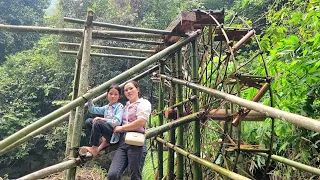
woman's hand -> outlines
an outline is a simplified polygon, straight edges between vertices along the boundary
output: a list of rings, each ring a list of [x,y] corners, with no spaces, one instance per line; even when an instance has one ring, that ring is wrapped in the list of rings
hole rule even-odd
[[[124,132],[123,127],[121,126],[116,126],[113,131],[115,133],[119,133]]]

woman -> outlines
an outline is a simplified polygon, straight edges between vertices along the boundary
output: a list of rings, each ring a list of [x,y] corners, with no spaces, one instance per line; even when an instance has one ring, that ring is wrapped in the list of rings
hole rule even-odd
[[[130,81],[125,84],[124,89],[124,93],[128,100],[124,109],[122,126],[116,126],[113,132],[115,133],[135,131],[136,132],[145,133],[145,126],[149,116],[151,112],[151,105],[149,101],[143,98],[139,98],[139,94],[140,90],[138,84],[134,81]],[[139,146],[129,145],[124,142],[123,135],[119,143],[120,143],[119,147],[116,152],[112,161],[108,174],[108,180],[118,180],[121,176],[126,167],[128,167],[129,176],[130,176],[132,180],[141,180],[142,176],[141,175],[144,163],[147,150],[145,145],[143,146]]]
[[[118,102],[121,94],[121,88],[117,85],[111,85],[107,91],[107,98],[109,102],[106,106],[100,107],[95,107],[91,99],[88,102],[88,111],[93,114],[104,115],[104,117],[95,117],[94,119],[90,118],[86,120],[86,126],[91,127],[91,134],[90,143],[92,147],[85,146],[80,148],[80,153],[85,155],[85,151],[91,153],[94,158],[99,152],[110,144],[114,144],[118,142],[120,138],[120,133],[113,133],[114,127],[121,125],[122,120],[123,106],[122,104]]]

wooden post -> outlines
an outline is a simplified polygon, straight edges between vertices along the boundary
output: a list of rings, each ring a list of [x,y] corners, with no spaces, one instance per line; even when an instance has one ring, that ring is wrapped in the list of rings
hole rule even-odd
[[[199,157],[200,157],[201,148],[200,145],[201,136],[200,133],[200,121],[196,121],[194,122],[193,131],[193,135],[194,133],[193,140],[193,148],[194,154]],[[192,79],[193,83],[198,83],[198,72],[197,45],[196,40],[195,40],[191,42],[192,48]],[[202,174],[200,165],[194,162],[193,165],[193,179],[201,180],[202,178]],[[199,100],[197,99],[196,98],[193,102],[193,108],[192,108],[194,113],[199,111]],[[198,96],[198,90],[194,89],[192,91],[194,96],[195,95]]]
[[[79,85],[78,96],[81,96],[87,92],[88,85],[88,81],[90,62],[91,40],[92,42],[92,29],[93,13],[92,11],[88,11],[87,22],[86,27],[84,32],[83,49],[83,53],[81,65]],[[77,153],[75,148],[80,146],[80,142],[82,130],[84,110],[84,103],[76,108],[76,111],[72,135],[71,144],[70,157],[76,158]],[[69,169],[67,173],[66,179],[70,180],[74,180],[76,175],[76,167]]]
[[[168,156],[167,173],[167,180],[174,180],[174,150],[170,149],[168,151]],[[176,97],[175,92],[175,83],[171,82],[170,93],[170,97],[169,106],[171,106],[175,104]],[[170,66],[172,76],[175,76],[175,54],[170,57],[170,62],[171,68]],[[175,144],[175,128],[174,128],[169,131],[169,141],[173,144]],[[176,119],[171,119],[168,121],[173,121]]]
[[[184,163],[184,158],[179,152],[177,155],[177,180],[183,180],[184,170],[184,166],[183,161]],[[183,78],[182,71],[182,58],[181,49],[178,49],[177,52],[177,58],[176,69],[177,78],[181,79]],[[177,129],[177,146],[182,147],[183,149],[184,145],[183,139],[184,131],[184,126],[179,126]],[[176,101],[177,103],[183,101],[183,88],[181,84],[177,84],[176,87]],[[177,117],[180,118],[183,116],[183,108],[182,104],[177,107]]]
[[[163,146],[159,141],[158,143],[158,180],[162,180],[163,176]],[[159,94],[158,109],[159,113],[161,111],[163,111],[164,107],[164,88],[165,84],[164,83],[164,79],[160,78],[159,89]],[[160,60],[159,63],[160,63],[159,72],[161,74],[163,74],[165,70],[165,65],[164,61]],[[159,119],[159,126],[163,125],[164,123],[164,117],[162,113],[158,115]],[[159,136],[163,138],[163,134],[159,134],[161,135]]]
[[[72,96],[72,100],[76,99],[78,97],[79,83],[80,78],[82,57],[83,49],[83,40],[80,45],[76,60],[75,65],[74,83],[73,88]],[[73,131],[76,109],[72,109],[70,112],[68,126],[68,131],[66,144],[65,157],[69,157]],[[68,169],[64,174],[64,179],[68,179],[66,178],[69,177],[68,172],[70,172]]]

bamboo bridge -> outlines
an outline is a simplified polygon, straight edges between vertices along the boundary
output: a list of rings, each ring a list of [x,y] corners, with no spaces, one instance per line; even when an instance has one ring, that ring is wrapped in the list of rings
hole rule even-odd
[[[189,12],[181,12],[166,30],[148,29],[93,21],[93,12],[89,11],[86,20],[70,18],[63,18],[67,22],[85,25],[84,29],[0,25],[0,31],[23,32],[32,32],[73,36],[82,38],[81,43],[60,42],[61,47],[77,47],[78,51],[59,50],[61,54],[76,55],[76,63],[72,101],[8,137],[0,141],[0,155],[4,154],[51,128],[65,121],[69,121],[68,134],[66,144],[65,161],[22,177],[19,179],[38,179],[60,171],[65,171],[65,179],[75,179],[76,167],[85,161],[78,157],[76,147],[80,146],[80,136],[87,99],[94,98],[94,102],[104,98],[106,89],[114,83],[124,83],[129,80],[138,80],[152,74],[152,79],[158,83],[158,109],[152,116],[158,116],[159,122],[155,123],[150,120],[146,136],[150,139],[150,143],[157,151],[157,171],[155,179],[213,179],[217,177],[235,179],[255,179],[241,167],[239,157],[243,153],[254,153],[266,158],[266,174],[272,160],[320,176],[320,169],[313,167],[282,157],[273,154],[272,145],[273,145],[275,120],[284,121],[315,132],[320,132],[320,121],[273,108],[273,93],[270,85],[273,79],[269,74],[262,50],[254,30],[239,15],[234,15],[229,22],[225,22],[225,11],[207,11],[197,10]],[[123,59],[141,60],[141,62],[93,89],[91,93],[87,93],[90,56],[109,57]],[[266,121],[268,118],[272,135],[269,138],[270,146],[253,145],[247,144],[241,135],[241,126],[252,121]],[[92,44],[93,39],[97,39],[149,45],[151,49],[138,49]],[[92,53],[90,49],[117,51],[147,55],[138,56],[98,53]],[[164,147],[168,148],[167,173],[164,175]],[[242,98],[251,90],[255,92],[254,97],[250,100]],[[249,74],[245,72],[246,68],[258,68],[255,74]],[[268,99],[270,106],[260,103]],[[103,28],[116,29],[116,31],[100,30]],[[235,24],[242,24],[241,28],[231,26]],[[254,53],[244,53],[250,48]],[[100,27],[94,31],[93,27]],[[241,54],[244,58],[238,59]],[[168,99],[167,105],[164,99]]]

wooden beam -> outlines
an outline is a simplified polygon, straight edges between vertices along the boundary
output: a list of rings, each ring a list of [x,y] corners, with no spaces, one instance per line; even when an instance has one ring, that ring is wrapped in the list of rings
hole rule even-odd
[[[142,32],[149,33],[165,35],[172,35],[177,36],[186,37],[187,35],[183,33],[177,33],[165,30],[152,29],[136,27],[127,26],[115,24],[99,22],[93,21],[93,25],[95,26],[111,28],[123,30],[128,31]],[[84,24],[85,22],[84,20],[72,18],[66,17],[64,17],[64,21],[73,23]]]
[[[4,31],[17,32],[32,32],[48,34],[61,34],[73,36],[82,37],[83,31],[83,29],[63,28],[42,27],[36,26],[26,26],[18,25],[20,26],[14,25],[10,25],[0,24],[0,30]],[[137,32],[119,31],[112,31],[96,30],[92,30],[93,36],[95,38],[99,38],[103,39],[109,37],[114,37],[135,38],[150,38],[163,39],[164,37],[165,36],[161,35],[146,33]]]
[[[102,49],[107,50],[124,51],[131,52],[146,53],[150,53],[152,54],[157,52],[154,50],[137,49],[131,48],[126,48],[110,46],[93,45],[92,44],[91,48]],[[80,43],[73,43],[63,42],[59,42],[59,45],[64,46],[70,46],[79,47],[80,45]]]
[[[207,117],[212,119],[215,120],[226,120],[233,117],[234,116],[238,115],[236,114],[231,114],[231,109],[230,111],[229,109],[227,114],[225,109],[211,109]],[[268,117],[265,114],[255,111],[250,111],[248,114],[242,121],[263,121]]]
[[[111,58],[122,58],[127,59],[140,60],[144,60],[148,58],[149,57],[145,57],[131,56],[121,55],[111,54],[95,53],[90,53],[90,56],[104,57]],[[77,53],[77,51],[68,51],[60,50],[59,53],[63,54],[67,54],[76,55]]]

